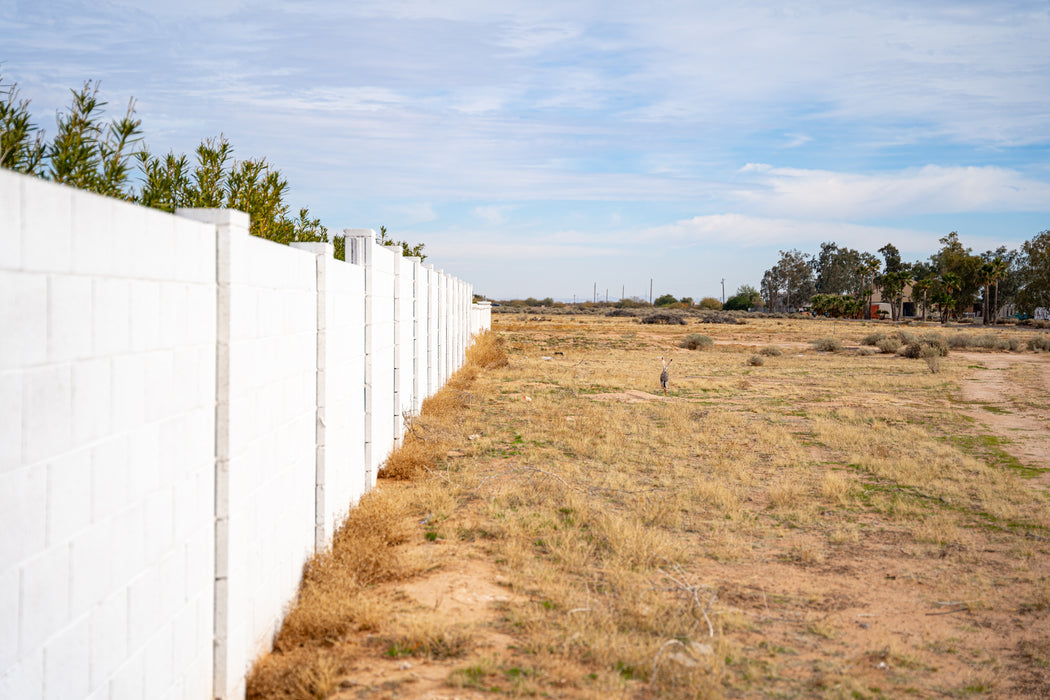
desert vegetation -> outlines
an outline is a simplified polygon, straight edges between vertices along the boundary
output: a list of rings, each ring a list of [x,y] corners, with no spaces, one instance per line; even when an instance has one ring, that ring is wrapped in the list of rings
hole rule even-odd
[[[1020,436],[1000,434],[982,420],[1022,414],[1046,421],[1048,363],[1038,331],[999,330],[1008,343],[984,343],[980,329],[950,330],[974,338],[972,346],[932,341],[921,328],[905,338],[893,324],[765,318],[704,328],[713,343],[700,353],[689,349],[689,329],[626,317],[502,315],[472,349],[467,364],[409,425],[403,449],[389,459],[378,487],[354,510],[333,545],[308,564],[300,593],[270,653],[256,664],[248,683],[251,698],[480,697],[490,695],[587,698],[626,697],[1042,697],[1049,693],[1050,515],[1045,441],[1035,434],[1036,453],[1016,450]],[[997,400],[972,398],[967,387],[999,357],[1019,360],[995,371]],[[936,349],[939,372],[902,352],[911,344]],[[676,360],[669,394],[659,392],[660,356]],[[891,352],[878,344],[892,337],[900,344]]]

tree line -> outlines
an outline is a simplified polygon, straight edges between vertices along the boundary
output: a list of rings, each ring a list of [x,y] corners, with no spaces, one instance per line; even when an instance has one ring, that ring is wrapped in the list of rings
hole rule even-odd
[[[1031,316],[1038,307],[1050,307],[1050,231],[1043,231],[1015,250],[1003,246],[977,254],[961,242],[956,231],[939,239],[940,248],[926,260],[904,262],[897,247],[889,243],[878,250],[879,255],[840,246],[833,242],[822,243],[819,254],[808,255],[796,249],[780,252],[780,260],[762,275],[761,301],[770,312],[807,306],[818,314],[851,318],[870,318],[873,294],[878,291],[883,301],[890,304],[892,320],[901,320],[907,294],[926,321],[929,309],[943,322],[969,311],[979,312],[985,323],[992,323],[1009,304],[1018,312]]]
[[[231,208],[250,214],[250,234],[284,244],[300,241],[333,242],[337,259],[345,260],[345,239],[340,236],[329,237],[328,229],[304,207],[292,216],[287,199],[289,185],[278,169],[263,158],[235,159],[233,147],[223,135],[202,140],[191,160],[186,154],[154,154],[143,144],[141,120],[135,118],[134,99],[130,100],[124,115],[107,122],[103,115],[106,103],[99,98],[99,82],[86,81],[80,90],[73,90],[69,107],[57,114],[55,135],[50,141],[33,121],[28,100],[20,98],[17,83],[5,84],[0,74],[0,167],[169,212],[181,207]],[[384,226],[380,228],[379,244],[401,246],[403,254],[424,258],[423,245],[390,239]]]

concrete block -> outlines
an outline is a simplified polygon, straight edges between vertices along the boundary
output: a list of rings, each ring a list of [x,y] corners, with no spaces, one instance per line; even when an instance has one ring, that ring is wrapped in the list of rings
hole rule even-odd
[[[105,685],[126,657],[128,653],[128,637],[127,616],[128,610],[127,589],[120,588],[91,609],[90,643],[87,656],[90,664],[90,682],[93,689]]]
[[[18,468],[22,465],[22,372],[17,370],[0,371],[0,475],[7,471]]]
[[[86,614],[76,619],[73,623],[45,645],[44,652],[44,698],[48,700],[66,700],[70,698],[82,698],[90,693],[90,672],[88,651],[90,636],[90,617]]]
[[[75,535],[70,544],[70,563],[72,586],[70,608],[78,613],[91,608],[111,594],[114,587],[118,588],[123,585],[123,580],[114,579],[115,560],[119,555],[118,547],[122,544],[111,536],[115,531],[110,520],[102,523],[97,523]]]
[[[160,286],[160,302],[158,314],[160,325],[160,345],[167,348],[186,343],[189,332],[190,319],[187,312],[187,285],[180,283],[167,283]]]
[[[142,425],[128,435],[128,499],[134,502],[142,500],[147,493],[159,487],[160,479],[159,461],[158,456],[160,452],[160,429],[157,423]]]
[[[4,255],[0,262],[0,269],[13,270],[22,269],[22,189],[28,176],[17,175],[12,171],[5,169],[0,171],[0,250],[4,250]]]
[[[163,620],[162,616],[161,583],[158,570],[154,568],[147,568],[130,582],[128,589],[128,631],[129,647],[133,650],[144,648],[148,640],[162,626]]]
[[[70,594],[70,547],[60,546],[47,550],[23,564],[21,584],[22,598],[22,613],[20,617],[20,649],[24,653],[40,645],[66,625],[69,619]]]
[[[90,491],[83,494],[83,498],[90,498],[92,523],[112,517],[128,506],[129,468],[128,438],[122,434],[91,447],[91,474]]]
[[[102,356],[127,352],[130,348],[130,286],[128,281],[102,278],[94,278],[92,298],[93,346],[95,356]]]
[[[111,395],[112,385],[111,362],[109,358],[94,359],[78,361],[72,365],[72,441],[74,445],[81,445],[110,433],[112,428]]]
[[[85,449],[75,451],[54,459],[47,465],[47,546],[55,546],[67,542],[77,533],[88,527],[91,521],[91,452]]]
[[[21,657],[18,664],[0,671],[0,697],[5,699],[38,698],[43,697],[43,649],[38,649]]]
[[[148,280],[135,280],[130,282],[130,314],[129,327],[130,335],[129,339],[131,352],[141,352],[154,350],[160,347],[161,328],[160,299],[161,283]]]
[[[172,684],[174,676],[173,661],[173,631],[171,625],[167,624],[151,637],[146,647],[145,664],[145,698],[163,698]]]
[[[174,369],[173,350],[164,349],[149,353],[144,356],[145,374],[146,382],[144,396],[145,406],[144,417],[147,422],[152,422],[170,416],[173,412],[173,393],[176,380]]]
[[[92,353],[91,292],[91,281],[85,277],[66,275],[54,275],[48,279],[48,304],[47,308],[48,330],[48,361],[57,362],[89,357]]]
[[[44,549],[46,540],[46,469],[42,466],[26,467],[0,473],[0,533],[5,533],[0,539],[0,572],[13,568],[22,561]]]
[[[144,527],[145,511],[141,504],[132,504],[116,516],[111,522],[111,536],[110,551],[106,557],[111,563],[114,586],[131,581],[140,575],[146,567]]]
[[[145,650],[140,650],[124,662],[115,672],[110,683],[110,700],[139,700],[148,697],[145,693]]]
[[[27,270],[65,272],[70,271],[72,226],[71,211],[72,196],[78,192],[72,188],[39,180],[25,183],[22,202],[22,267]]]
[[[0,298],[3,302],[0,306],[0,328],[4,329],[4,338],[0,345],[0,370],[33,366],[45,362],[47,355],[47,279],[45,275],[0,270]]]
[[[143,527],[146,546],[146,563],[151,565],[156,563],[161,557],[169,555],[173,545],[172,537],[173,525],[172,521],[173,495],[171,488],[166,488],[149,493],[145,500],[145,509],[146,515]],[[164,587],[168,586],[170,582],[163,582]]]
[[[17,623],[21,599],[20,588],[20,578],[18,569],[12,567],[0,571],[0,619],[6,622],[0,626],[0,675],[14,664],[18,657],[18,627]]]
[[[115,268],[115,258],[123,252],[115,250],[114,242],[113,209],[113,199],[79,192],[72,197],[71,208],[72,229],[71,248],[71,270],[76,274],[103,276],[111,275]]]
[[[145,362],[141,355],[124,354],[113,357],[112,364],[112,389],[111,393],[113,424],[113,430],[123,432],[139,427],[143,422],[145,407],[145,396],[147,388],[145,384]]]

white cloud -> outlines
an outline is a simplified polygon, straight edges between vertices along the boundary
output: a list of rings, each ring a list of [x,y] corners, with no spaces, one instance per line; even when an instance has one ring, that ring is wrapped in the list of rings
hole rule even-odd
[[[492,226],[498,226],[507,223],[507,214],[515,208],[507,205],[482,205],[474,208],[473,213],[476,217],[485,223]]]
[[[859,220],[939,213],[1026,211],[1045,211],[1050,201],[1050,183],[1031,179],[1013,170],[995,167],[950,167],[931,165],[887,173],[867,174],[775,167],[765,164],[747,164],[738,172],[748,176],[749,185],[736,190],[731,196],[752,211],[781,216],[800,216],[818,220],[835,219]]]
[[[823,241],[835,241],[841,245],[866,250],[874,250],[888,242],[895,242],[902,249],[927,249],[931,252],[936,249],[938,234],[895,227],[870,226],[836,221],[761,217],[735,213],[699,216],[644,230],[642,235],[646,241],[659,242],[673,248],[700,246],[711,248],[798,248],[804,251],[811,251]]]

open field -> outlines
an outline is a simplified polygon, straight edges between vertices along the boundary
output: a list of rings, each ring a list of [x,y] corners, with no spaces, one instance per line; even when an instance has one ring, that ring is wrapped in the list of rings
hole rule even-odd
[[[301,593],[271,653],[255,666],[248,697],[475,698],[501,695],[575,698],[642,697],[1048,697],[1050,689],[1050,353],[963,350],[914,360],[861,343],[874,333],[894,334],[891,323],[753,318],[743,325],[643,325],[631,318],[504,315],[451,384],[424,406],[403,451],[389,462],[389,478],[354,511],[332,549],[309,565]],[[1004,348],[1047,336],[1036,330],[998,329]],[[660,358],[673,359],[669,392],[659,390]],[[990,335],[983,329],[943,330],[933,325],[906,332]],[[710,337],[696,351],[679,347],[690,333]],[[503,341],[507,363],[500,363],[496,339]]]

